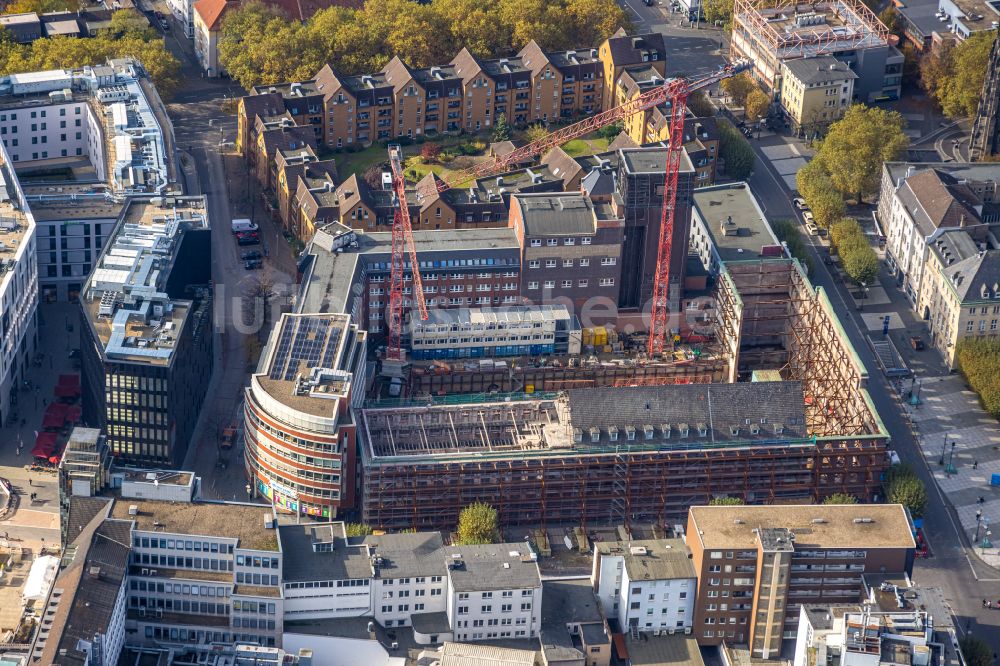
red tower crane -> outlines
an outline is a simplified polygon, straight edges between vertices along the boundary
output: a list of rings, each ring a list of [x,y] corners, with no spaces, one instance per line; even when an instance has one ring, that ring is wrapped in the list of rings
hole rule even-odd
[[[660,233],[655,274],[648,348],[650,355],[660,353],[665,349],[668,331],[669,276],[680,159],[683,148],[683,130],[687,99],[690,94],[747,70],[753,65],[748,61],[740,61],[721,68],[716,72],[690,82],[681,78],[671,79],[621,105],[555,131],[490,162],[485,162],[437,181],[437,191],[442,192],[470,181],[505,172],[521,161],[541,155],[552,148],[659,105],[668,103],[670,117]],[[394,190],[398,207],[394,219],[392,235],[392,267],[389,310],[389,337],[386,356],[391,359],[401,359],[400,336],[402,325],[404,267],[404,254],[409,251],[414,293],[421,318],[426,320],[427,314],[412,235],[412,230],[406,199],[400,146],[389,146]]]

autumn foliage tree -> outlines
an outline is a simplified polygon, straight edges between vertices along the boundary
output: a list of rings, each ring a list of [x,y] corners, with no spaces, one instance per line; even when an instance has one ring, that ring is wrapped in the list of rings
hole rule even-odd
[[[921,64],[921,80],[927,93],[933,97],[947,116],[958,119],[970,117],[976,114],[995,31],[983,31],[974,34],[954,47],[941,49],[926,56]]]
[[[628,16],[614,0],[499,0],[487,4],[476,0],[436,0],[424,3],[407,0],[367,0],[361,8],[332,7],[321,10],[304,23],[281,14],[277,9],[253,0],[227,12],[222,24],[219,42],[219,60],[229,73],[245,87],[309,78],[327,62],[339,73],[356,74],[380,70],[395,55],[414,68],[449,62],[464,46],[480,57],[495,57],[512,54],[534,39],[545,50],[560,50],[597,45],[620,27],[631,28]]]
[[[850,107],[842,118],[831,125],[814,158],[825,171],[835,189],[843,195],[852,197],[859,202],[866,196],[870,196],[878,192],[881,180],[881,171],[883,162],[898,160],[904,155],[910,141],[904,132],[904,120],[898,112],[859,104]]]
[[[148,23],[135,10],[119,10],[112,15],[110,26],[91,38],[61,37],[35,40],[32,44],[21,45],[14,42],[7,30],[0,30],[0,76],[18,72],[71,68],[104,63],[109,58],[131,57],[140,61],[155,84],[161,97],[168,100],[179,85],[180,64],[165,46],[163,40],[153,31],[148,28]]]
[[[958,367],[971,387],[979,396],[984,409],[995,418],[1000,418],[1000,372],[1000,339],[989,337],[970,337],[959,341],[957,350]]]
[[[457,538],[459,543],[463,545],[475,545],[496,543],[499,539],[498,516],[496,509],[485,503],[475,503],[466,507],[460,512],[457,530]]]

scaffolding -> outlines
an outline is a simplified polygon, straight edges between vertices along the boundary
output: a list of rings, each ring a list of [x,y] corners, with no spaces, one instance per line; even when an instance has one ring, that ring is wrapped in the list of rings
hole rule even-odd
[[[754,40],[766,46],[780,60],[832,54],[841,51],[885,46],[893,41],[890,31],[868,7],[858,0],[839,0],[799,5],[794,3],[772,2],[765,0],[735,0],[734,18],[738,28],[748,31]]]
[[[865,389],[867,375],[822,290],[814,290],[795,260],[776,259],[725,264],[717,281],[717,320],[712,381],[730,383],[746,377],[750,369],[777,369],[784,379],[801,383],[801,436],[775,430],[766,436],[760,426],[746,426],[751,436],[713,439],[676,437],[641,432],[662,428],[652,417],[624,429],[618,442],[590,437],[573,423],[565,392],[476,396],[483,402],[442,402],[360,410],[358,427],[363,473],[362,519],[381,529],[439,529],[453,527],[462,508],[474,502],[486,502],[497,508],[501,526],[559,524],[612,524],[630,526],[641,520],[665,527],[684,522],[688,508],[720,496],[736,496],[749,503],[815,502],[830,494],[843,492],[868,500],[881,492],[881,473],[886,469],[888,436]],[[653,377],[648,384],[662,385],[674,382]]]

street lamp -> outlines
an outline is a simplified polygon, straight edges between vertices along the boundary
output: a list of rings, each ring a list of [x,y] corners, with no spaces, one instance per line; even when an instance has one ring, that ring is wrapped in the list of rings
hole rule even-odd
[[[946,452],[947,440],[947,434],[943,435],[942,449],[938,465],[944,465],[945,456]]]
[[[252,499],[252,495],[253,489],[250,483],[245,484],[245,489],[247,493],[248,497],[248,499]]]
[[[860,282],[861,290],[861,300],[858,307],[859,311],[863,311],[864,301],[866,299],[867,289],[867,284],[864,280]]]
[[[949,458],[948,463],[945,468],[946,474],[955,474],[956,470],[953,464],[954,453],[956,444],[953,440],[951,443],[951,449],[949,453]]]

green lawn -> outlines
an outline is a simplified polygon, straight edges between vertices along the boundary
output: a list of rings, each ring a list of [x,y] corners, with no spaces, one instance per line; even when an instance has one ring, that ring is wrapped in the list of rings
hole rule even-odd
[[[579,139],[575,139],[562,145],[563,150],[574,158],[598,153],[606,151],[609,144],[608,140],[595,134]]]
[[[345,180],[355,173],[360,177],[369,166],[388,161],[387,149],[380,145],[375,144],[358,152],[332,152],[322,156],[335,159],[340,179]],[[595,133],[583,138],[570,141],[562,146],[565,151],[573,157],[589,155],[606,151],[609,141]],[[454,171],[446,165],[411,163],[406,165],[406,175],[408,179],[418,180],[431,171],[445,178]],[[439,144],[444,149],[470,141],[478,140],[488,143],[488,137],[464,136],[443,136],[435,138],[433,142]],[[403,148],[404,158],[420,155],[422,144],[413,144]],[[415,171],[416,175],[410,174],[411,170]]]

